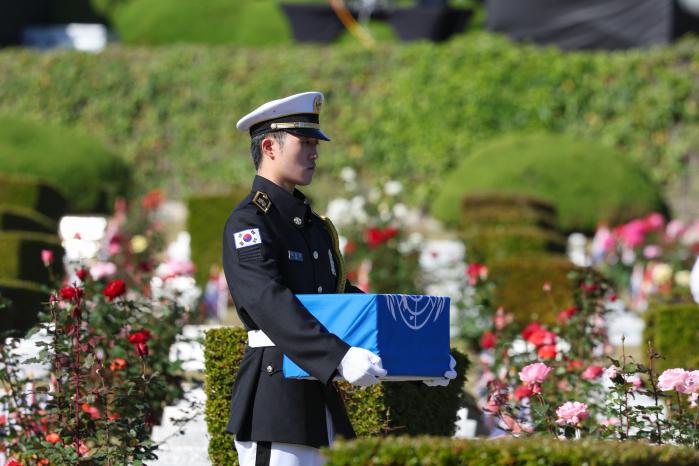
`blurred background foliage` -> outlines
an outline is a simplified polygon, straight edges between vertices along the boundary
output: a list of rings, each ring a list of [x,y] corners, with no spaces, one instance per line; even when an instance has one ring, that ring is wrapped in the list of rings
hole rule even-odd
[[[9,48],[0,53],[0,111],[69,126],[77,126],[104,141],[133,167],[137,194],[159,186],[172,198],[185,198],[192,193],[221,193],[236,185],[248,185],[253,171],[247,152],[248,136],[235,130],[235,122],[244,113],[272,97],[317,88],[327,95],[322,123],[334,141],[321,147],[321,171],[334,173],[347,164],[369,178],[376,173],[405,181],[412,202],[428,204],[438,193],[447,173],[469,156],[477,145],[511,130],[564,132],[595,140],[604,147],[614,148],[640,163],[656,182],[669,183],[681,172],[685,138],[673,137],[699,120],[698,91],[694,77],[699,67],[698,41],[688,39],[672,47],[612,53],[592,52],[564,53],[555,49],[513,44],[506,39],[486,33],[470,33],[443,44],[381,44],[371,51],[347,45],[270,48],[211,47],[187,45],[150,48],[113,46],[98,55],[67,51],[40,52]],[[314,190],[322,200],[325,190],[332,189],[332,176],[323,175]]]

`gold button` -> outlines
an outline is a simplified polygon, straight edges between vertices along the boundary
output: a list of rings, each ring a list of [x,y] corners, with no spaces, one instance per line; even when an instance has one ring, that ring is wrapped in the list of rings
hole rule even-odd
[[[266,369],[268,374],[271,374],[273,371],[273,367],[270,365],[268,365]]]
[[[319,255],[317,251],[313,251],[313,257],[314,259],[318,259]]]
[[[298,226],[302,225],[302,219],[299,217],[295,217],[293,220],[294,223]]]
[[[317,289],[318,293],[322,293],[323,289],[322,285],[321,287],[320,285]]]

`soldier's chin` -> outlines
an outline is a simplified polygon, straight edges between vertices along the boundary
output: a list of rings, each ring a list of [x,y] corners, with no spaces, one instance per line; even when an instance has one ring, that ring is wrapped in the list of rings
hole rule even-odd
[[[312,183],[313,173],[309,173],[311,174],[305,174],[304,176],[300,177],[300,179],[296,184],[300,186],[306,186]]]

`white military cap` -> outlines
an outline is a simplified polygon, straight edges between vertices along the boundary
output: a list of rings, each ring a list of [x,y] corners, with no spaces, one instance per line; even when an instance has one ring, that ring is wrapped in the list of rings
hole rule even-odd
[[[329,141],[331,139],[320,129],[319,120],[319,115],[324,99],[323,93],[317,92],[305,92],[280,99],[267,102],[243,117],[237,122],[236,127],[242,131],[249,131],[250,136],[254,137],[268,132],[282,130],[299,136],[310,137]]]

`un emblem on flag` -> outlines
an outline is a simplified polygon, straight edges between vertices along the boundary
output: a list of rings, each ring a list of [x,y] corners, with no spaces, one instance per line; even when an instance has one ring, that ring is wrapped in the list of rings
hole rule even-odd
[[[398,321],[398,316],[412,330],[419,330],[429,323],[437,320],[439,316],[448,306],[448,298],[444,297],[430,296],[402,295],[385,295],[388,308],[394,320]]]

